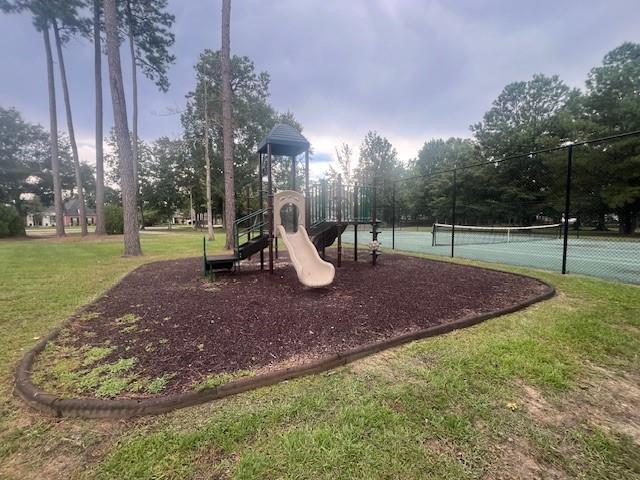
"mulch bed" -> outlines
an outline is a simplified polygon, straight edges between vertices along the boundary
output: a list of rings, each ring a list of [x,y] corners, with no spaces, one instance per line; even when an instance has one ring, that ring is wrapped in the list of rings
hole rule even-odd
[[[74,345],[104,346],[106,340],[117,348],[101,362],[112,362],[120,358],[136,356],[136,372],[151,378],[174,373],[163,393],[176,393],[192,389],[195,384],[210,375],[241,370],[263,370],[349,350],[360,345],[455,320],[469,315],[490,312],[524,301],[544,291],[548,287],[536,280],[500,272],[400,255],[384,255],[375,268],[367,261],[354,262],[347,258],[336,272],[335,282],[330,288],[310,290],[298,283],[294,268],[283,261],[277,262],[275,275],[260,271],[255,264],[244,266],[240,273],[218,274],[214,283],[203,280],[201,258],[159,262],[145,265],[125,277],[119,284],[84,312],[97,315],[94,320],[73,321],[68,328]],[[128,314],[139,316],[135,331],[127,331],[116,320]]]

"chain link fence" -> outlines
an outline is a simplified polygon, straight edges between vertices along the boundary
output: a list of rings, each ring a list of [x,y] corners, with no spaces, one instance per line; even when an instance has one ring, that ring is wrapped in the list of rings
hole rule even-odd
[[[638,223],[640,215],[640,132],[631,132],[495,160],[460,165],[453,169],[397,180],[381,205],[382,233],[379,237],[384,248],[464,258],[592,276],[640,285],[640,234]]]

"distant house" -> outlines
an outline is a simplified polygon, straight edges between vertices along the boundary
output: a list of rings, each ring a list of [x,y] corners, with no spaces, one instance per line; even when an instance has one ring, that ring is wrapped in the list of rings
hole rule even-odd
[[[80,226],[80,204],[79,199],[75,199],[71,199],[64,203],[64,226]],[[95,210],[85,207],[85,211],[87,223],[87,225],[95,225],[96,221],[96,215]]]
[[[187,217],[186,215],[185,217],[185,212],[179,210],[174,212],[171,219],[171,223],[174,224],[182,224],[191,225],[192,221],[191,216]]]
[[[39,214],[29,214],[26,218],[26,227],[35,227],[39,226],[46,227],[51,227],[56,225],[56,215],[54,207],[49,207]],[[64,203],[63,209],[64,213],[63,220],[65,226],[80,226],[80,221],[79,206],[80,204],[78,199],[71,199]],[[88,225],[95,225],[96,221],[96,215],[95,210],[85,207],[86,218]]]
[[[45,227],[56,226],[56,216],[54,207],[50,207],[38,214],[28,214],[26,217],[26,227],[33,227],[40,226]]]

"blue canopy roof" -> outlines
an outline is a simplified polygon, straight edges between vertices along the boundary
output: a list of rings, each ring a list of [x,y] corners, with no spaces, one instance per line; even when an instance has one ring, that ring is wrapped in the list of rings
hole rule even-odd
[[[258,149],[258,153],[267,153],[267,145],[271,144],[271,154],[281,156],[295,156],[309,149],[311,145],[304,136],[292,126],[280,123],[275,125],[259,144]]]

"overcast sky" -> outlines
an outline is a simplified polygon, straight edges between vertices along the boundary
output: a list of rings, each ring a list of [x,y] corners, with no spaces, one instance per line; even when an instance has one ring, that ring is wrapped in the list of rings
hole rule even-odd
[[[424,141],[434,137],[469,136],[469,125],[479,121],[504,86],[510,82],[529,79],[534,73],[557,74],[571,86],[582,87],[589,69],[600,63],[605,53],[626,41],[640,42],[640,0],[439,0],[232,0],[231,47],[233,54],[250,56],[258,69],[271,74],[271,103],[281,111],[291,110],[304,126],[304,133],[316,149],[314,174],[324,171],[335,146],[345,141],[357,147],[370,128],[387,137],[397,149],[402,160],[413,158]],[[168,74],[172,85],[168,93],[159,93],[149,80],[140,79],[140,135],[148,141],[164,135],[177,137],[181,131],[179,115],[168,114],[185,106],[185,94],[194,87],[194,65],[203,48],[220,48],[220,0],[170,0],[169,8],[176,17],[174,54],[178,58]],[[0,106],[18,108],[28,120],[48,126],[48,110],[43,41],[27,16],[0,15],[0,41],[2,48],[0,83]],[[73,111],[82,160],[94,163],[94,133],[93,46],[87,41],[74,41],[66,50]],[[112,119],[105,60],[105,132],[111,127]],[[60,128],[65,129],[62,98],[58,83]],[[123,48],[123,63],[128,66],[127,50]]]

